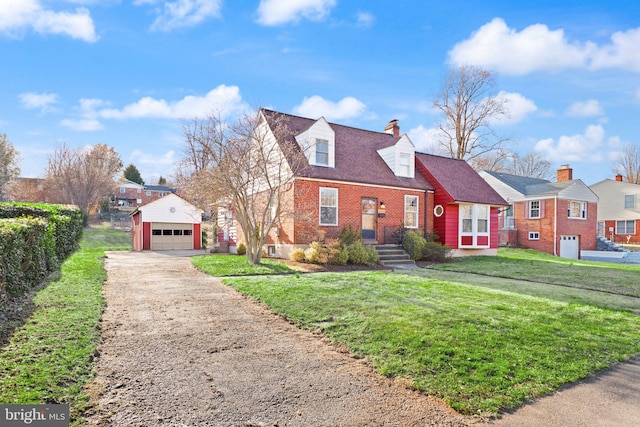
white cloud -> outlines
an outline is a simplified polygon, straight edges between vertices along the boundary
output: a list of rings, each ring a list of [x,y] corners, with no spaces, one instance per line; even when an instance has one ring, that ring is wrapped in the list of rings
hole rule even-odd
[[[61,121],[61,125],[77,131],[85,132],[94,131],[100,130],[104,128],[102,124],[98,120],[94,119],[76,119],[78,120],[70,119],[65,119]]]
[[[436,128],[426,128],[422,125],[419,126],[408,131],[407,134],[416,147],[416,150],[434,154],[440,154],[442,149],[440,142],[440,131]]]
[[[134,150],[130,155],[131,160],[132,158],[132,163],[139,165],[164,166],[173,166],[176,162],[176,155],[175,151],[171,150],[159,156],[154,154],[145,153],[140,150]]]
[[[357,21],[356,25],[359,27],[366,28],[372,27],[375,22],[375,17],[371,14],[372,13],[359,11],[356,17]]]
[[[457,44],[449,53],[450,61],[455,65],[471,64],[495,70],[506,74],[521,75],[540,70],[555,70],[567,68],[577,68],[585,66],[588,55],[593,48],[593,43],[577,44],[568,43],[563,30],[550,30],[546,25],[540,24],[532,25],[519,32],[508,27],[504,20],[495,17],[491,22],[484,25],[468,39]]]
[[[53,110],[52,104],[57,103],[58,99],[58,95],[54,93],[43,93],[28,92],[19,94],[19,99],[23,107],[27,109],[39,109],[43,112],[48,112]]]
[[[95,42],[98,38],[95,32],[93,21],[88,10],[82,7],[77,8],[73,11],[67,11],[57,12],[43,8],[38,0],[14,0],[0,2],[0,32],[10,36],[18,36],[29,28],[41,34],[67,35],[73,38],[89,42]]]
[[[633,71],[640,71],[640,49],[637,48],[640,44],[640,27],[623,32],[616,32],[611,37],[611,44],[602,47],[595,52],[593,56],[591,66],[593,69],[616,68],[627,69]]]
[[[272,26],[283,24],[290,22],[297,22],[303,18],[318,21],[322,20],[328,16],[331,9],[336,5],[336,0],[261,0],[258,9],[258,22],[263,25]]]
[[[569,106],[566,112],[566,116],[579,117],[587,117],[600,116],[604,115],[604,111],[601,105],[597,100],[593,99],[588,100],[583,102],[576,102]]]
[[[366,108],[365,104],[353,97],[346,97],[336,103],[325,99],[320,96],[316,95],[309,98],[305,97],[299,106],[294,107],[293,112],[306,117],[317,118],[321,116],[330,121],[347,119],[356,117],[361,115],[365,112]]]
[[[180,100],[171,102],[161,99],[157,99],[150,97],[145,97],[134,103],[127,105],[121,109],[104,109],[97,111],[100,118],[114,119],[162,118],[173,119],[180,119],[206,115],[212,112],[218,112],[224,117],[241,110],[246,107],[242,100],[239,88],[235,86],[220,85],[203,96],[187,96]]]
[[[564,162],[568,161],[585,162],[597,162],[603,160],[602,147],[607,143],[615,143],[615,137],[605,140],[605,129],[599,125],[591,125],[586,128],[584,133],[570,136],[562,136],[558,138],[557,142],[550,138],[538,141],[535,146],[535,150],[544,154],[546,158],[555,162]]]
[[[220,9],[222,0],[176,0],[163,2],[163,10],[159,11],[159,15],[151,26],[151,30],[168,32],[175,29],[194,26],[210,18],[216,18],[220,17]],[[138,0],[134,4],[139,5],[154,4],[158,2],[151,0]]]
[[[531,100],[518,93],[515,93],[500,91],[497,96],[498,98],[503,99],[506,103],[506,109],[508,113],[507,115],[491,121],[493,124],[502,125],[510,125],[518,123],[524,120],[528,114],[538,111],[538,109],[534,102]]]

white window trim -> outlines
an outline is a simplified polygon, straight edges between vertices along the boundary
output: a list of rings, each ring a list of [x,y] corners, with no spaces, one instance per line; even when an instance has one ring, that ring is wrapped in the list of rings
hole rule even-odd
[[[338,216],[339,198],[339,193],[337,188],[323,187],[319,187],[319,208],[318,212],[319,216],[319,226],[337,226],[339,222]],[[327,223],[322,223],[322,217],[321,213],[323,207],[335,207],[336,211],[335,219],[335,223],[331,224]],[[322,204],[322,194],[323,190],[328,190],[335,193],[335,198],[336,202],[335,206],[325,205]]]
[[[615,223],[615,234],[617,235],[621,235],[636,234],[637,230],[636,229],[636,225],[637,225],[635,220],[617,220]],[[632,222],[633,224],[634,229],[634,233],[630,233],[626,231],[627,227],[626,223],[628,222]],[[624,221],[625,225],[625,232],[620,232],[619,229],[619,223]]]
[[[528,214],[528,218],[531,219],[538,219],[542,218],[542,201],[540,200],[530,200],[527,204]],[[535,202],[539,203],[538,204],[538,209],[537,207],[538,215],[533,217],[532,212],[533,209],[531,204]]]
[[[404,217],[403,219],[405,228],[416,229],[418,228],[419,220],[419,196],[413,195],[405,195],[404,198]],[[408,226],[406,225],[407,219],[407,213],[409,212],[413,214],[414,212],[414,211],[408,211],[407,208],[407,204],[408,198],[414,198],[416,203],[415,203],[415,225],[413,226]]]
[[[587,201],[570,200],[568,206],[568,219],[586,220],[587,218]],[[571,216],[571,204],[574,203],[580,203],[580,209],[579,207],[580,216]]]
[[[624,209],[635,209],[636,207],[636,202],[637,198],[635,194],[625,194],[624,197]],[[627,207],[627,198],[631,198],[631,204],[632,206]]]
[[[398,176],[407,177],[411,177],[411,153],[400,152],[398,156]],[[406,165],[402,163],[402,158],[406,158],[407,161]]]
[[[328,140],[320,138],[316,138],[315,140],[314,149],[314,165],[318,166],[329,167],[330,163],[330,144]],[[318,160],[318,143],[320,142],[326,144],[326,150],[327,162],[325,163],[320,163]]]
[[[529,232],[528,236],[528,240],[540,240],[540,233],[538,232]]]
[[[489,248],[491,244],[491,208],[489,205],[479,204],[459,204],[459,211],[458,238],[458,244],[460,248]],[[478,214],[480,206],[486,206],[487,212],[487,232],[478,232]],[[463,232],[463,220],[465,219],[462,214],[463,208],[465,206],[472,206],[472,212],[471,221],[472,227],[471,231]],[[463,236],[473,236],[473,245],[463,245],[462,240]],[[481,237],[487,237],[487,245],[479,245],[476,238]]]

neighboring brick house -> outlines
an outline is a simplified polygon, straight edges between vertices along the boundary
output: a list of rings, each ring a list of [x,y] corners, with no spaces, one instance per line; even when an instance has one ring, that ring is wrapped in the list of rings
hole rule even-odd
[[[572,169],[567,165],[563,165],[557,172],[557,182],[490,171],[481,171],[480,175],[511,205],[509,209],[502,211],[499,220],[501,244],[533,249],[568,258],[580,258],[580,250],[596,250],[598,196],[579,179],[573,180]]]
[[[167,186],[153,185],[142,185],[125,179],[120,182],[113,197],[113,204],[119,209],[125,211],[132,211],[136,208],[142,206],[159,199],[167,195],[176,193],[176,190]]]
[[[416,164],[418,169],[435,188],[434,207],[434,231],[438,236],[440,241],[454,250],[454,255],[496,255],[498,246],[498,216],[499,208],[509,207],[508,203],[464,161],[450,158],[420,153],[416,153]]]
[[[615,180],[607,179],[594,184],[590,188],[599,198],[597,218],[598,234],[616,243],[623,243],[640,244],[640,185],[622,181],[622,175],[617,175]]]
[[[45,203],[49,202],[49,197],[46,191],[45,184],[45,180],[41,178],[36,178],[18,177],[6,184],[5,189],[4,199],[10,201],[28,202],[37,203]]]
[[[376,132],[330,123],[323,118],[315,120],[262,109],[266,125],[285,124],[288,129],[288,139],[279,143],[292,143],[306,158],[305,167],[297,174],[293,186],[287,194],[288,211],[294,211],[292,218],[283,220],[279,227],[271,232],[266,247],[268,255],[287,258],[295,247],[305,248],[314,240],[336,239],[342,230],[349,227],[360,230],[363,241],[369,244],[394,243],[400,227],[431,232],[434,228],[434,192],[436,183],[448,185],[453,181],[442,176],[448,165],[447,159],[435,156],[434,164],[442,165],[441,171],[427,177],[421,172],[414,145],[406,134],[401,136],[397,120],[390,121],[383,132]],[[218,237],[223,246],[228,239],[230,253],[235,251],[234,243],[243,240],[240,227],[234,227],[233,216],[227,208],[218,211],[218,220],[224,219]],[[453,202],[447,206],[447,218],[453,218],[459,203],[491,205],[490,215],[497,218],[497,207],[506,203],[494,193],[489,201],[479,198],[460,200],[456,198],[458,189],[454,188],[447,194],[454,197]],[[470,245],[465,238],[462,244],[450,233],[454,248],[495,249],[497,239],[488,240],[474,239]],[[463,162],[458,161],[454,170],[464,172],[460,179],[480,184],[485,194],[491,191],[477,174]],[[464,251],[459,250],[456,254],[463,255]],[[489,231],[494,229],[487,223]]]

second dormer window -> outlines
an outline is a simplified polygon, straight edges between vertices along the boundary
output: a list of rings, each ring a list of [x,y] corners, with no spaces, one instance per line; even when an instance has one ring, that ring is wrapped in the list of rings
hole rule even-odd
[[[317,165],[328,166],[329,164],[329,145],[327,140],[320,139],[316,139],[316,153],[315,160]]]

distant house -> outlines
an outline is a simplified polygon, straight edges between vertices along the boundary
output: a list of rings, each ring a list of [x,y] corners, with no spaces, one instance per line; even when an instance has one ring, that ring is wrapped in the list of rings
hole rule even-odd
[[[127,180],[122,180],[118,185],[115,193],[112,199],[114,206],[121,210],[128,211],[132,211],[136,208],[144,205],[170,194],[175,194],[176,190],[167,186],[153,185],[143,185]]]
[[[441,242],[454,249],[454,255],[496,255],[498,246],[498,223],[499,209],[510,206],[479,174],[464,161],[455,159],[420,153],[416,153],[416,167],[435,188],[433,213],[434,217],[434,231],[439,237]]]
[[[381,133],[327,122],[324,118],[310,119],[263,109],[261,113],[266,127],[279,123],[288,127],[288,138],[277,143],[292,143],[306,158],[306,165],[297,175],[288,198],[293,215],[270,233],[265,250],[271,256],[287,258],[294,248],[305,248],[314,240],[336,239],[342,230],[349,227],[360,231],[364,244],[395,243],[400,227],[430,232],[434,230],[434,197],[440,187],[443,213],[437,210],[437,216],[447,220],[447,228],[458,219],[458,210],[469,211],[471,216],[458,220],[453,231],[444,228],[438,232],[456,251],[456,255],[465,255],[465,250],[496,250],[497,238],[490,238],[497,222],[497,207],[507,204],[465,163],[461,161],[450,162],[446,158],[417,154],[413,143],[406,134],[401,134],[397,120],[392,120]],[[223,245],[228,242],[230,251],[234,252],[236,242],[243,241],[242,230],[235,224],[233,211],[223,206],[218,212],[219,233],[218,240]],[[460,173],[459,179],[467,182],[471,188],[483,187],[476,197],[461,197],[458,187],[452,187],[454,180],[444,176],[448,167],[454,167],[453,174]],[[472,231],[459,238],[458,231],[464,229],[469,221],[473,222]],[[435,168],[434,174],[425,174],[424,169]]]
[[[202,245],[201,227],[203,211],[197,208],[175,194],[170,194],[166,196],[137,208],[131,213],[132,225],[132,245],[134,251],[151,250],[158,250],[201,249]]]
[[[4,191],[4,199],[11,201],[42,203],[50,202],[45,186],[45,180],[41,178],[36,178],[18,177],[6,184]]]
[[[598,235],[604,236],[616,243],[625,243],[640,244],[640,185],[622,181],[622,175],[617,175],[615,180],[607,179],[594,184],[590,188],[599,198],[597,213],[597,219]]]
[[[500,244],[529,248],[568,258],[580,258],[580,250],[595,250],[596,246],[598,196],[579,179],[573,179],[572,169],[567,165],[563,165],[557,172],[557,182],[490,171],[481,171],[480,175],[510,204],[510,208],[502,211],[499,219],[500,235]]]

